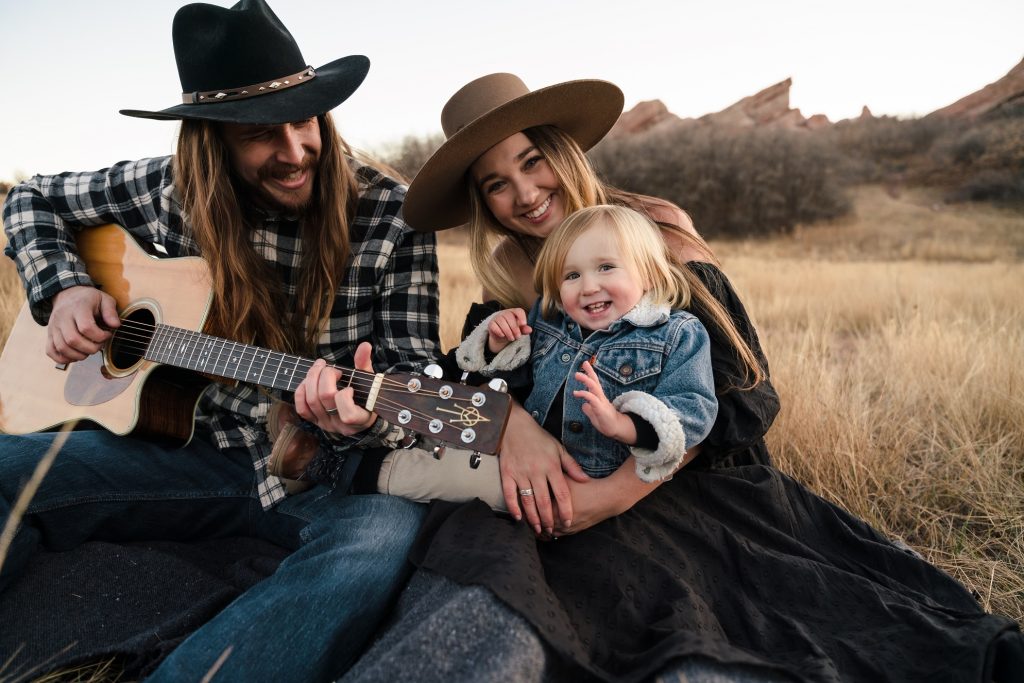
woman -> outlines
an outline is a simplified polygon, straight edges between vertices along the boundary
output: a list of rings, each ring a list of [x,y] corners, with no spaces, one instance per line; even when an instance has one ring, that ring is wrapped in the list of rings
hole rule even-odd
[[[614,85],[598,81],[572,81],[532,92],[511,74],[495,74],[471,82],[450,99],[441,116],[447,139],[411,184],[404,211],[411,226],[430,231],[469,222],[474,267],[497,306],[525,306],[532,302],[532,260],[545,237],[568,213],[609,200],[643,211],[658,222],[697,293],[692,309],[710,332],[719,416],[698,457],[661,485],[640,483],[629,460],[609,478],[587,480],[555,440],[521,410],[514,412],[499,459],[505,499],[514,517],[521,510],[532,528],[493,515],[483,503],[435,505],[413,559],[421,568],[399,606],[397,622],[345,679],[524,680],[643,680],[657,674],[675,680],[1006,680],[1024,668],[1024,645],[1015,622],[984,613],[962,585],[769,467],[763,436],[779,408],[755,332],[731,286],[682,210],[656,199],[622,193],[601,185],[582,154],[608,131],[622,109],[622,95]],[[491,308],[475,307],[468,324],[476,323]]]

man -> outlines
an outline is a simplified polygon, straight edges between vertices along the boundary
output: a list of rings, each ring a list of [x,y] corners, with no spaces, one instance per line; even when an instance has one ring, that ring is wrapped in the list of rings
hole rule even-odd
[[[77,362],[98,351],[120,323],[113,298],[94,286],[75,251],[74,233],[91,226],[113,222],[172,256],[203,255],[210,264],[214,294],[207,330],[217,336],[369,370],[371,341],[376,369],[413,369],[427,361],[438,347],[437,269],[433,237],[410,231],[399,216],[405,188],[349,155],[327,113],[353,93],[369,70],[366,57],[349,56],[315,69],[306,64],[292,36],[263,0],[244,0],[228,10],[205,4],[185,5],[175,16],[172,32],[183,103],[157,112],[123,110],[127,116],[182,120],[175,156],[120,163],[100,172],[35,178],[12,190],[2,212],[9,242],[6,254],[17,262],[36,321],[48,325],[46,353],[58,363]],[[153,674],[152,680],[199,680],[216,668],[218,680],[329,680],[343,672],[368,639],[407,574],[405,557],[423,514],[415,503],[382,495],[345,495],[361,448],[391,444],[396,430],[354,404],[350,390],[336,390],[337,372],[319,360],[295,394],[307,427],[342,464],[339,485],[286,496],[281,480],[265,473],[271,448],[265,421],[272,397],[250,385],[211,385],[197,407],[195,439],[183,450],[100,431],[74,432],[30,504],[0,578],[0,587],[9,582],[38,546],[65,550],[93,537],[120,541],[257,535],[294,550],[273,575],[249,590],[180,645]],[[0,519],[5,519],[18,492],[53,437],[37,435],[0,437]]]

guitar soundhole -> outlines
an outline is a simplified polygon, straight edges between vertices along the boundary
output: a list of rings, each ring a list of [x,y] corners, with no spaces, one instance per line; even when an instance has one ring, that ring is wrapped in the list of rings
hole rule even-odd
[[[138,308],[126,312],[122,320],[121,326],[114,334],[110,341],[107,352],[108,365],[116,372],[120,373],[130,370],[142,360],[146,349],[154,333],[156,321],[153,312],[147,308]]]

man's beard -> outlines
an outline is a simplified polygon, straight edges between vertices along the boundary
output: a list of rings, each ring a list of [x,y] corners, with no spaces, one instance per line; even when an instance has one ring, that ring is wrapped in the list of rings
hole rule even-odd
[[[258,170],[257,175],[259,182],[254,186],[241,182],[247,195],[257,204],[271,210],[298,216],[304,215],[313,202],[317,177],[319,170],[319,159],[308,154],[300,165],[267,165]],[[278,177],[282,177],[294,172],[306,172],[308,176],[306,184],[303,188],[302,195],[281,190],[275,192],[267,187],[264,183]],[[289,199],[294,201],[282,201],[282,196]]]

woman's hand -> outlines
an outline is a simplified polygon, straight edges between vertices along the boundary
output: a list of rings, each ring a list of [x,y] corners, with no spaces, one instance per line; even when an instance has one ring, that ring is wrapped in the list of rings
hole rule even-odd
[[[376,415],[355,404],[353,387],[349,387],[339,390],[338,385],[341,374],[339,370],[327,364],[325,360],[319,358],[309,370],[306,376],[295,392],[295,411],[304,419],[315,424],[325,431],[350,436],[363,431],[373,425]],[[364,341],[357,349],[354,358],[356,369],[372,373],[371,354],[372,346]]]
[[[574,481],[589,481],[588,477],[558,441],[544,430],[520,405],[513,404],[501,449],[499,464],[503,492],[509,512],[517,520],[521,520],[524,515],[536,534],[552,533],[556,527],[573,525],[573,501],[567,485],[566,473]]]

